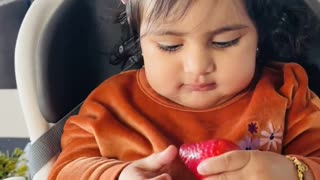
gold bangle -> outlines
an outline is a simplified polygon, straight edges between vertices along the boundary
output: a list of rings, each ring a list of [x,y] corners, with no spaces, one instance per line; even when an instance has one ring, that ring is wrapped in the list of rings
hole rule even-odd
[[[300,180],[304,180],[304,174],[308,169],[308,167],[302,163],[295,157],[290,156],[286,156],[286,158],[288,158],[295,166],[297,171],[298,179]]]

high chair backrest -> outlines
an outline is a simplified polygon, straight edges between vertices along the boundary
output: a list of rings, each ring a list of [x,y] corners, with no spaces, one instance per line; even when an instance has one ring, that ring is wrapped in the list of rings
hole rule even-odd
[[[115,57],[119,56],[118,48],[127,40],[129,32],[125,25],[113,23],[115,15],[124,10],[119,0],[35,0],[31,5],[22,23],[17,40],[15,55],[15,69],[18,91],[22,108],[29,133],[31,145],[42,137],[50,128],[52,123],[56,123],[70,111],[84,100],[89,93],[100,83],[108,77],[121,71],[120,65],[116,66],[109,64],[111,57]],[[31,173],[35,179],[45,179],[54,160],[54,158],[36,174]],[[56,147],[46,148],[54,153]],[[38,171],[37,167],[31,166],[31,171]]]

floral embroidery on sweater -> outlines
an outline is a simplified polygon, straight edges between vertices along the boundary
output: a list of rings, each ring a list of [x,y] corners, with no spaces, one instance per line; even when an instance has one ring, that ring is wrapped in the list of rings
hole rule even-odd
[[[281,145],[282,141],[283,132],[280,131],[280,127],[275,129],[273,125],[270,121],[268,124],[268,130],[261,130],[259,127],[257,122],[250,122],[249,124],[248,122],[248,127],[247,131],[248,131],[247,135],[238,144],[241,149],[246,150],[257,150],[276,151],[278,150],[278,146]]]
[[[248,131],[252,134],[254,134],[258,132],[257,122],[250,122],[248,125]]]
[[[275,129],[272,123],[270,121],[268,125],[269,131],[261,131],[261,136],[262,136],[260,140],[260,145],[261,147],[265,145],[267,146],[266,149],[267,151],[272,150],[277,150],[278,144],[281,144],[282,142],[282,140],[283,132],[280,132],[280,128]]]
[[[255,150],[259,148],[260,143],[259,138],[256,137],[256,136],[258,132],[259,128],[257,124],[257,122],[250,122],[248,125],[248,129],[247,129],[249,133],[248,134],[243,140],[238,143],[239,147],[244,150]]]
[[[239,142],[239,147],[244,150],[255,150],[259,148],[259,143],[260,145],[259,139],[250,137],[251,136],[246,136],[245,139]]]

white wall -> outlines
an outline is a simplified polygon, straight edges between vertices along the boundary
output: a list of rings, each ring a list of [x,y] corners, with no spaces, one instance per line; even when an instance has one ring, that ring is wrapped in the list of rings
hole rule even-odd
[[[25,122],[23,116],[22,111],[19,100],[17,90],[15,89],[0,89],[0,138],[3,137],[28,137],[28,134]]]

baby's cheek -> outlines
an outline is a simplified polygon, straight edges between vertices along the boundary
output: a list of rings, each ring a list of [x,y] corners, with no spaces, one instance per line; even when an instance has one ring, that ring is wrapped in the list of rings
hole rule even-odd
[[[167,97],[175,93],[176,89],[175,82],[177,81],[174,81],[173,77],[168,76],[164,74],[153,74],[155,73],[151,74],[149,75],[151,76],[147,77],[149,83],[153,90],[157,92],[159,94],[163,96]]]
[[[235,74],[230,76],[223,78],[222,80],[221,87],[226,94],[234,94],[239,92],[247,87],[251,81],[251,76],[246,75],[246,76]]]

